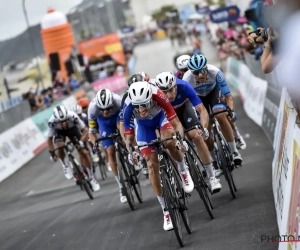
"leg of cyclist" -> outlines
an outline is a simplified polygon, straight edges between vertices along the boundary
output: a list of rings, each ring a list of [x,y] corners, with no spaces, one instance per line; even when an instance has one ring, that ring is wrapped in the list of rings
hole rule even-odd
[[[173,226],[169,213],[166,209],[165,201],[162,195],[161,183],[160,178],[158,157],[155,148],[149,147],[144,147],[140,149],[142,155],[145,159],[148,167],[149,173],[149,179],[153,189],[162,208],[164,216],[164,222],[163,227],[165,231],[172,230]],[[136,137],[137,144],[140,145],[144,144],[145,142],[148,143],[157,138],[155,130],[159,125],[157,119],[150,120],[152,121],[146,120],[135,120],[135,136],[132,134],[127,134],[127,141],[134,143]]]
[[[57,154],[59,159],[60,159],[61,164],[66,178],[69,180],[73,178],[73,174],[71,169],[69,166],[69,162],[68,155],[67,157],[63,148],[62,148],[58,150],[57,149]],[[54,140],[54,141],[56,148],[61,147],[65,145],[65,136],[61,135],[62,131],[58,131],[57,129],[56,134]]]
[[[176,162],[178,166],[178,170],[181,176],[184,191],[187,193],[191,193],[194,189],[194,184],[191,177],[189,172],[188,167],[185,163],[184,158],[184,154],[176,148],[176,140],[170,140],[166,142],[165,141],[165,146],[169,151],[170,155]],[[165,115],[162,111],[159,118],[161,120],[159,121],[161,134],[162,139],[167,138],[174,136],[175,136],[175,132],[174,128],[178,130],[178,131],[182,131],[182,126],[178,118],[177,117],[171,121],[169,122],[165,116]],[[174,126],[171,125],[174,124]]]
[[[242,135],[240,134],[235,122],[230,122],[230,124],[232,128],[234,134],[234,138],[236,143],[237,148],[240,149],[245,150],[246,148],[246,142],[244,140]]]
[[[215,173],[210,157],[209,151],[207,146],[203,138],[200,134],[198,130],[195,129],[188,132],[187,136],[196,146],[199,156],[203,163],[206,172],[208,176],[208,183],[212,193],[216,193],[220,191],[222,186],[219,182],[219,180],[215,178]],[[190,128],[198,124],[198,118],[197,113],[195,108],[190,101],[186,101],[180,108],[176,109],[176,111],[178,118],[182,124],[182,126],[186,129]],[[200,110],[204,112],[206,111],[203,105],[199,110],[199,113],[202,113]]]

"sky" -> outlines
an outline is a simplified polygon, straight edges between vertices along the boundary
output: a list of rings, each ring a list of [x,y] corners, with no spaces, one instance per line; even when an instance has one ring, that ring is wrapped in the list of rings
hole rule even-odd
[[[23,32],[27,27],[24,14],[23,15],[22,2],[24,0],[1,0],[2,3],[0,8],[1,12],[0,19],[0,41],[6,39],[11,38]],[[31,26],[40,23],[43,17],[47,12],[48,7],[52,7],[57,10],[66,13],[74,6],[83,1],[81,0],[25,0],[25,3],[29,19],[30,24]]]

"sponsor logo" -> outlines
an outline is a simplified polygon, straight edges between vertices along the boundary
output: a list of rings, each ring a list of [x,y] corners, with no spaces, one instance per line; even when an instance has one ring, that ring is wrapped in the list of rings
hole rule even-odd
[[[92,129],[96,127],[96,121],[94,120],[89,120],[88,125],[90,126],[88,127]]]

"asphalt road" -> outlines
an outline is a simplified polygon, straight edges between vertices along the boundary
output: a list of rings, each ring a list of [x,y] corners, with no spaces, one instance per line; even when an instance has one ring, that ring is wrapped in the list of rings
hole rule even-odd
[[[134,250],[138,249],[151,250],[180,249],[173,231],[167,232],[163,231],[163,216],[159,205],[148,180],[142,177],[144,204],[137,204],[137,210],[131,211],[127,204],[120,204],[117,186],[111,172],[108,179],[100,182],[101,190],[94,194],[95,198],[92,202],[72,181],[68,181],[64,178],[62,170],[58,163],[54,164],[50,162],[47,150],[43,150],[40,155],[31,161],[11,177],[0,184],[0,249],[21,250],[37,250],[41,249],[62,250]],[[235,97],[240,131],[246,138],[247,148],[242,154],[244,161],[243,167],[234,171],[234,176],[238,189],[236,201],[232,199],[224,177],[220,177],[223,187],[221,192],[212,196],[212,201],[215,208],[213,212],[216,219],[211,220],[199,198],[198,194],[194,191],[189,203],[189,212],[193,225],[193,234],[187,235],[185,231],[185,249],[222,250],[241,250],[278,249],[277,245],[260,243],[261,235],[274,235],[278,233],[271,182],[271,165],[273,154],[272,148],[267,138],[259,127],[247,117],[243,110],[241,101]],[[177,49],[171,47],[169,41],[165,40],[139,46],[136,50],[138,59],[136,71],[145,70],[153,77],[162,70],[173,70],[172,57]],[[211,63],[217,63],[214,48],[205,40],[204,52]]]

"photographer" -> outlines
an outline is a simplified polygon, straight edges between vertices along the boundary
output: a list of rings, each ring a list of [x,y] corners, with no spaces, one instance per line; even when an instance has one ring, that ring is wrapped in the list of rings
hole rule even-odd
[[[251,43],[264,44],[264,49],[261,58],[262,69],[263,73],[267,74],[272,72],[277,65],[279,61],[279,59],[277,55],[273,51],[275,47],[276,41],[276,37],[275,33],[276,33],[272,28],[268,27],[269,28],[259,28],[255,31],[249,33],[248,40]]]

